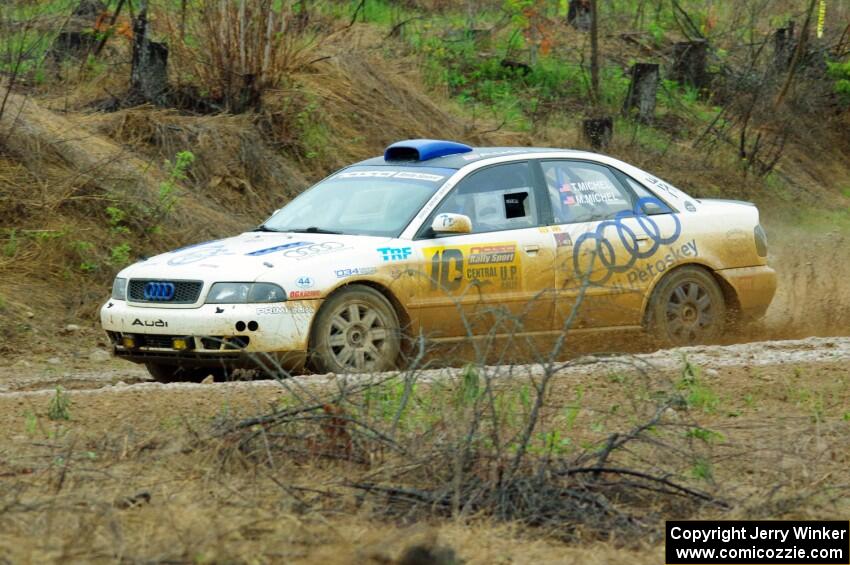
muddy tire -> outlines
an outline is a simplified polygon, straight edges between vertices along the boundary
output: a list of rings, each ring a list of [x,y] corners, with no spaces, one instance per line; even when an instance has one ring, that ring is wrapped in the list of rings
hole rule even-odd
[[[390,370],[397,366],[400,348],[400,326],[398,316],[389,301],[379,292],[366,286],[354,285],[335,294],[324,303],[318,314],[311,333],[310,364],[316,372],[353,373],[376,372]]]
[[[212,374],[216,380],[221,380],[216,369],[191,368],[172,365],[167,365],[155,363],[146,363],[145,366],[153,379],[157,382],[163,383],[182,382],[200,382],[209,375]]]
[[[726,321],[727,310],[723,293],[713,276],[704,269],[697,267],[683,267],[672,272],[660,281],[652,296],[647,310],[648,330],[661,347],[691,345],[716,341],[723,333]]]

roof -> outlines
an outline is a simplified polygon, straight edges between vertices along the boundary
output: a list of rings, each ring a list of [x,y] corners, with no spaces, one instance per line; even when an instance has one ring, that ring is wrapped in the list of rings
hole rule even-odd
[[[359,162],[353,165],[382,166],[412,166],[433,167],[453,169],[459,169],[468,164],[488,158],[504,156],[519,156],[523,154],[533,154],[537,153],[573,151],[569,150],[553,148],[518,147],[475,147],[470,151],[456,153],[424,160],[386,160],[385,156],[376,157]],[[575,151],[578,154],[586,152]]]

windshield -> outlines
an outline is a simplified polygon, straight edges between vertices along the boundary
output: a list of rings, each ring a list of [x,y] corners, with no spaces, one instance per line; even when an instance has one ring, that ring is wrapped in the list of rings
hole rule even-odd
[[[436,191],[455,171],[451,169],[417,167],[355,166],[343,170],[317,184],[299,196],[271,217],[260,229],[272,231],[297,231],[398,237],[413,218]]]

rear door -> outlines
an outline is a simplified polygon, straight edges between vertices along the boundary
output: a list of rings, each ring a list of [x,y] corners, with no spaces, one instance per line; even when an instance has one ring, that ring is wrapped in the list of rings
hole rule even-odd
[[[659,258],[678,237],[678,219],[672,218],[671,209],[647,192],[642,195],[637,194],[623,173],[599,163],[579,160],[545,160],[540,163],[553,212],[552,235],[556,245],[555,260],[556,285],[555,322],[557,328],[591,328],[640,325],[644,299]]]
[[[551,330],[554,304],[554,247],[548,234],[541,230],[545,195],[536,169],[530,162],[513,162],[487,167],[473,172],[461,181],[436,209],[423,226],[417,245],[421,262],[418,270],[424,276],[412,305],[425,333],[434,338],[456,338],[470,335],[500,335]],[[437,236],[430,230],[432,218],[441,213],[462,213],[471,219],[473,233]]]

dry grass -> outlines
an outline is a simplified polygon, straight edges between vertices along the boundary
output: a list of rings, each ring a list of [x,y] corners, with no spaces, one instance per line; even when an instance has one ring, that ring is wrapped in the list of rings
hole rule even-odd
[[[827,365],[722,369],[699,377],[718,402],[693,403],[670,413],[654,439],[662,442],[679,435],[679,447],[704,458],[711,469],[710,478],[676,477],[725,499],[732,507],[666,505],[661,494],[615,500],[620,509],[633,503],[648,527],[637,537],[620,534],[602,540],[580,520],[553,528],[500,520],[483,512],[445,519],[423,508],[413,514],[399,516],[383,498],[359,495],[352,483],[397,478],[405,461],[388,452],[366,464],[300,449],[297,438],[288,444],[271,442],[260,458],[234,448],[230,441],[215,438],[222,425],[268,411],[268,406],[292,406],[293,397],[278,385],[158,386],[71,393],[71,421],[56,423],[46,419],[50,392],[0,397],[0,552],[12,561],[213,561],[369,563],[393,563],[410,544],[449,546],[468,563],[517,562],[659,562],[662,520],[673,517],[777,519],[788,518],[830,518],[850,511],[846,466],[850,449],[844,412],[850,401],[846,367]],[[590,438],[602,420],[607,431],[631,428],[634,412],[624,405],[623,390],[657,392],[680,378],[679,374],[641,376],[633,371],[590,366],[585,377],[555,378],[540,427],[559,430],[577,442]],[[412,466],[404,476],[421,488],[441,486],[438,477],[417,476],[417,455],[406,458]],[[450,423],[423,440],[422,452],[464,430]],[[524,385],[524,379],[502,382],[497,395],[507,399]],[[651,443],[635,445],[628,459],[657,452]],[[685,438],[695,422],[717,435]],[[567,408],[576,405],[576,391],[584,390],[578,413],[568,426]],[[317,396],[333,391],[320,381],[310,388]]]

